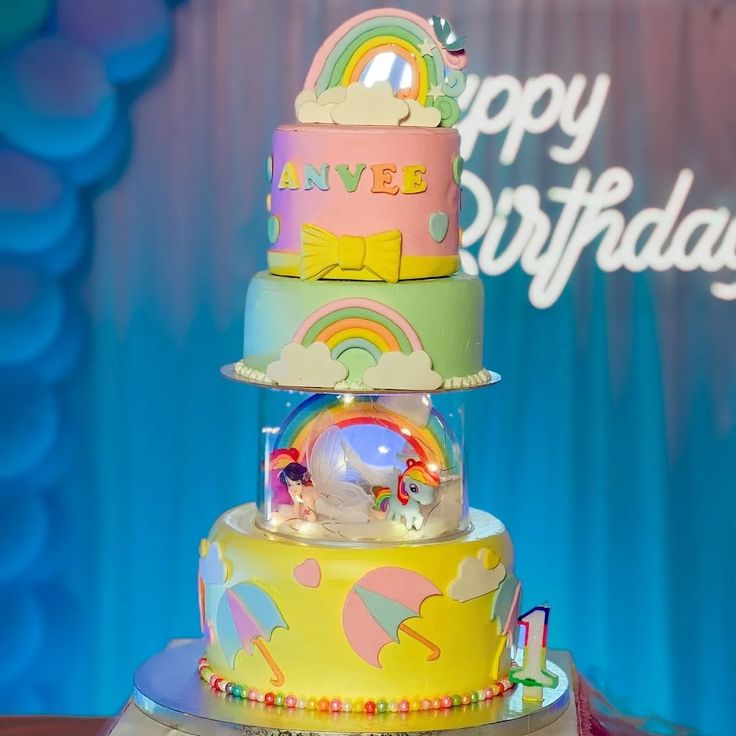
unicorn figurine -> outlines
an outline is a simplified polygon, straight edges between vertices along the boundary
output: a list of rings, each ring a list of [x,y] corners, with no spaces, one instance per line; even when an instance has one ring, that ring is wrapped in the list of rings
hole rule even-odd
[[[349,465],[356,470],[375,487],[376,508],[386,512],[386,519],[396,521],[402,521],[408,530],[423,528],[425,517],[422,512],[422,507],[428,507],[434,502],[436,491],[440,484],[440,476],[423,461],[412,458],[406,459],[406,467],[378,467],[363,463],[354,451],[348,447],[346,452]]]
[[[425,462],[409,458],[406,462],[406,468],[399,476],[396,491],[389,500],[386,518],[390,520],[403,521],[407,529],[420,530],[424,524],[425,518],[420,509],[424,506],[430,506],[434,501],[436,489],[441,485],[438,475],[430,470]]]

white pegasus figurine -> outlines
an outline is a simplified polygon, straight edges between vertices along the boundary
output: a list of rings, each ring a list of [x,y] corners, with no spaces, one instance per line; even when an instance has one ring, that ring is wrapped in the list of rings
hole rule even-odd
[[[318,520],[327,520],[345,523],[365,523],[373,519],[374,497],[357,484],[349,480],[349,470],[348,455],[352,450],[342,442],[340,430],[333,426],[324,431],[318,438],[307,454],[307,461],[315,495],[314,510]]]

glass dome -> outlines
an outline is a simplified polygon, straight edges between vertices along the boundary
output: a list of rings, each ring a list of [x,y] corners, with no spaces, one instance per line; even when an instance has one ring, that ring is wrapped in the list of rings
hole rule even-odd
[[[258,524],[269,531],[302,539],[338,542],[409,542],[456,536],[468,529],[468,510],[462,456],[463,408],[458,394],[437,395],[421,394],[364,395],[327,393],[311,394],[283,391],[263,391],[261,402],[261,469]]]

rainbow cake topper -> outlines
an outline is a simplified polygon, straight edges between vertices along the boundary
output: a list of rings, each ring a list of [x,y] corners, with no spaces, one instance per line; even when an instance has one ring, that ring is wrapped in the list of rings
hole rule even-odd
[[[316,55],[307,75],[304,88],[295,101],[297,119],[304,123],[325,123],[349,125],[404,125],[428,127],[450,127],[456,123],[460,114],[457,98],[465,88],[465,76],[463,72],[467,59],[463,46],[464,39],[456,36],[448,22],[435,15],[430,22],[415,14],[397,9],[379,9],[360,14],[344,23],[328,37]],[[384,53],[402,59],[409,74],[402,74],[396,92],[388,81],[378,81],[370,87],[365,72]]]

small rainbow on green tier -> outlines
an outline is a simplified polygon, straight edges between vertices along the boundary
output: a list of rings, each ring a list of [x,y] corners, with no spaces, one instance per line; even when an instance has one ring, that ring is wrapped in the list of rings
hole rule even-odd
[[[345,396],[333,394],[315,394],[297,406],[285,420],[273,443],[275,448],[294,448],[303,454],[309,441],[314,441],[316,437],[310,436],[328,412],[330,424],[339,428],[360,425],[376,425],[400,435],[412,448],[420,459],[430,463],[437,463],[441,470],[457,472],[460,467],[457,440],[435,408],[430,411],[426,426],[418,426],[409,419],[377,403],[375,396]]]
[[[316,55],[306,78],[305,88],[314,90],[318,95],[328,89],[347,86],[359,80],[370,62],[381,53],[390,52],[402,58],[411,70],[411,86],[400,90],[397,96],[413,99],[425,107],[437,107],[442,113],[442,125],[452,126],[460,114],[456,99],[464,89],[465,80],[462,71],[466,63],[465,52],[437,36],[437,28],[443,31],[450,28],[445,20],[440,27],[435,27],[419,16],[409,12],[395,9],[380,9],[359,14],[342,25],[328,37]]]
[[[328,303],[308,316],[298,328],[292,341],[307,346],[317,342],[324,342],[330,349],[332,358],[336,360],[347,350],[353,348],[360,348],[369,352],[377,364],[382,353],[395,351],[408,354],[416,350],[422,350],[421,340],[407,319],[384,304],[367,298],[346,298]]]

